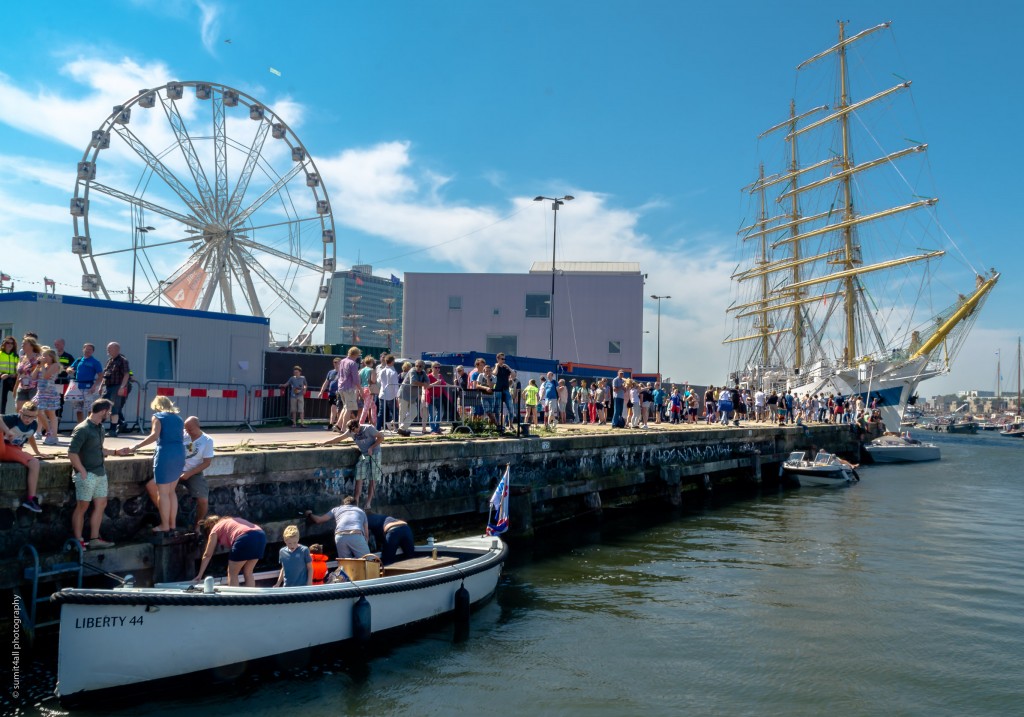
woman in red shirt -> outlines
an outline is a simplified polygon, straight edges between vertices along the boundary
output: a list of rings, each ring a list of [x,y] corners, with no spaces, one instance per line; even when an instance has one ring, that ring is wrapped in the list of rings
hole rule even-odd
[[[266,536],[261,527],[244,519],[210,515],[203,522],[203,527],[208,533],[208,539],[199,571],[193,582],[200,582],[211,559],[218,545],[230,548],[228,568],[228,586],[239,586],[238,574],[242,571],[246,587],[255,587],[253,572],[258,560],[262,558],[266,545]]]

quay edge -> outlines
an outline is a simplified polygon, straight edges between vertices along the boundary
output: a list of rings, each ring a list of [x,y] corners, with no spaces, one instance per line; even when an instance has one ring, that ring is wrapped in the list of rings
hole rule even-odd
[[[697,499],[719,486],[770,487],[778,485],[778,466],[791,451],[817,447],[857,460],[860,454],[860,439],[852,426],[817,425],[784,427],[750,424],[739,427],[699,426],[683,430],[619,431],[573,435],[545,434],[526,439],[412,440],[390,442],[383,447],[384,477],[377,490],[374,509],[408,520],[421,538],[431,531],[483,529],[487,519],[489,498],[507,463],[511,466],[510,537],[526,537],[546,526],[601,511],[604,505],[666,503],[677,506]],[[327,448],[289,444],[219,450],[206,474],[210,484],[210,513],[244,516],[264,526],[271,542],[278,542],[285,525],[300,524],[304,542],[330,542],[330,526],[306,526],[299,516],[306,509],[324,512],[354,490],[354,466],[359,455],[355,447]],[[139,582],[188,578],[169,574],[190,569],[198,545],[193,535],[164,540],[149,536],[156,514],[142,486],[152,471],[150,458],[108,459],[109,500],[103,525],[104,537],[118,543],[114,549],[86,552],[86,562],[111,573],[133,572]],[[39,493],[45,510],[39,516],[19,507],[24,495],[24,468],[11,464],[0,465],[0,585],[7,589],[20,587],[24,566],[18,562],[18,552],[25,543],[34,544],[47,562],[62,559],[58,552],[69,535],[74,496],[67,460],[53,460],[42,464]],[[180,498],[183,516],[192,510],[192,500]]]

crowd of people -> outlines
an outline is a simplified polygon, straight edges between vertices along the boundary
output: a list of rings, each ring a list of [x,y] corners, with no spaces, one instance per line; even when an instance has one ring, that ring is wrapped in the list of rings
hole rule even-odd
[[[340,434],[321,443],[324,447],[349,439],[359,448],[354,493],[326,515],[306,514],[309,523],[335,522],[335,540],[339,558],[371,556],[368,540],[373,533],[385,564],[413,553],[411,528],[403,521],[371,512],[377,482],[381,479],[381,448],[387,429],[407,437],[418,422],[422,433],[441,433],[441,425],[469,414],[491,423],[499,432],[515,428],[525,404],[525,422],[555,428],[560,422],[646,429],[651,424],[740,424],[744,421],[772,424],[853,422],[879,415],[860,395],[851,400],[838,393],[805,394],[711,386],[705,389],[634,380],[621,371],[612,379],[558,378],[552,371],[523,385],[499,352],[493,366],[478,358],[471,369],[455,366],[450,384],[438,362],[406,361],[399,366],[394,355],[382,354],[378,361],[352,346],[344,357],[336,358],[319,391],[332,402],[328,429]],[[72,466],[76,500],[70,528],[83,549],[112,547],[100,534],[108,493],[104,459],[111,455],[131,455],[154,443],[153,473],[144,486],[160,517],[152,531],[167,534],[177,532],[177,488],[183,485],[196,502],[195,530],[206,529],[207,543],[197,581],[203,576],[218,544],[229,549],[228,583],[238,585],[239,575],[251,586],[253,569],[265,550],[266,536],[259,526],[240,518],[209,516],[209,489],[203,473],[213,460],[214,444],[194,415],[183,420],[172,400],[160,395],[152,401],[152,431],[139,444],[115,450],[104,448],[103,439],[121,433],[123,403],[130,391],[131,366],[116,342],[108,343],[106,364],[94,357],[95,345],[84,343],[79,359],[67,353],[63,339],[54,339],[52,347],[40,344],[37,334],[27,333],[19,344],[10,336],[0,343],[0,379],[2,387],[0,462],[18,463],[26,467],[26,509],[39,514],[38,484],[40,460],[48,457],[38,447],[57,445],[60,418],[68,407],[77,419],[66,451]],[[298,527],[290,526],[285,532],[278,585],[313,584],[327,581],[324,548],[300,546]],[[284,385],[295,427],[303,427],[307,381],[298,365]],[[85,519],[91,507],[90,540],[85,539]],[[14,396],[15,413],[6,414],[9,394]],[[367,483],[365,505],[359,505]]]
[[[71,467],[76,500],[71,520],[71,532],[83,549],[113,547],[113,543],[101,537],[101,526],[109,492],[103,459],[111,455],[131,455],[155,441],[154,473],[145,486],[160,516],[155,532],[175,532],[178,507],[175,489],[182,483],[195,500],[197,524],[203,521],[208,510],[209,492],[203,473],[213,459],[213,440],[203,432],[195,415],[183,421],[170,399],[159,395],[151,405],[154,412],[152,434],[131,448],[107,449],[103,444],[105,438],[119,435],[123,423],[122,406],[130,391],[131,369],[117,342],[108,343],[106,364],[94,357],[95,345],[86,342],[78,359],[66,351],[64,338],[54,339],[52,347],[40,344],[37,333],[25,333],[20,346],[12,336],[0,341],[0,379],[2,386],[0,462],[18,463],[26,467],[26,497],[21,506],[34,513],[42,512],[38,494],[39,461],[61,455],[41,452],[37,441],[48,447],[58,445],[59,424],[65,410],[72,411],[76,422],[66,448]],[[89,541],[85,537],[85,519],[91,508]],[[15,412],[7,414],[7,404],[13,394]]]

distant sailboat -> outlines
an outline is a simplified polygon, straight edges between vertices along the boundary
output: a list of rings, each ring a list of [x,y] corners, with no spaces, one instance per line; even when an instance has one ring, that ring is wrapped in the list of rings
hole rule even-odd
[[[1018,336],[1017,361],[1017,395],[1016,408],[1017,414],[1012,422],[1006,425],[999,435],[1010,437],[1020,437],[1024,438],[1024,416],[1021,409],[1021,386],[1022,364],[1021,340]]]
[[[775,174],[766,174],[763,163],[756,181],[744,189],[754,203],[754,221],[739,231],[742,259],[733,276],[736,297],[728,310],[737,328],[725,341],[732,350],[731,379],[742,386],[791,390],[798,395],[828,393],[865,397],[868,406],[876,403],[887,426],[898,427],[908,404],[914,403],[919,382],[946,373],[1000,275],[994,270],[976,276],[973,291],[958,295],[946,309],[915,311],[917,300],[932,296],[925,288],[945,250],[919,248],[932,238],[919,239],[911,230],[935,229],[934,207],[938,199],[913,194],[899,166],[926,151],[927,145],[898,136],[880,137],[864,124],[879,107],[885,109],[911,86],[907,80],[855,102],[850,93],[848,53],[853,45],[890,25],[886,23],[847,38],[845,23],[839,23],[839,43],[802,63],[797,70],[817,69],[825,59],[837,62],[833,82],[814,87],[835,87],[836,102],[800,112],[792,101],[788,118],[760,135],[782,168]],[[854,135],[862,135],[878,158],[860,162],[854,160]],[[885,154],[879,138],[911,145]],[[814,152],[815,161],[803,161],[803,151]],[[892,202],[894,190],[908,196]]]

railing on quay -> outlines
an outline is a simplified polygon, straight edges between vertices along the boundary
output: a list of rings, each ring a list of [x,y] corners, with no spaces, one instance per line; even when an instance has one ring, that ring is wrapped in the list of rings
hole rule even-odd
[[[286,421],[292,417],[290,406],[291,397],[289,389],[279,384],[262,384],[250,388],[247,393],[249,406],[248,425],[264,425],[271,422]],[[298,412],[304,421],[331,420],[331,402],[325,392],[306,390],[302,397],[302,410]]]
[[[184,382],[149,380],[145,385],[139,397],[141,404],[139,408],[143,431],[149,431],[152,411],[150,405],[156,396],[166,396],[173,401],[183,418],[189,416],[196,416],[202,425],[228,425],[243,426],[252,430],[249,419],[248,388],[242,384],[220,383]]]

